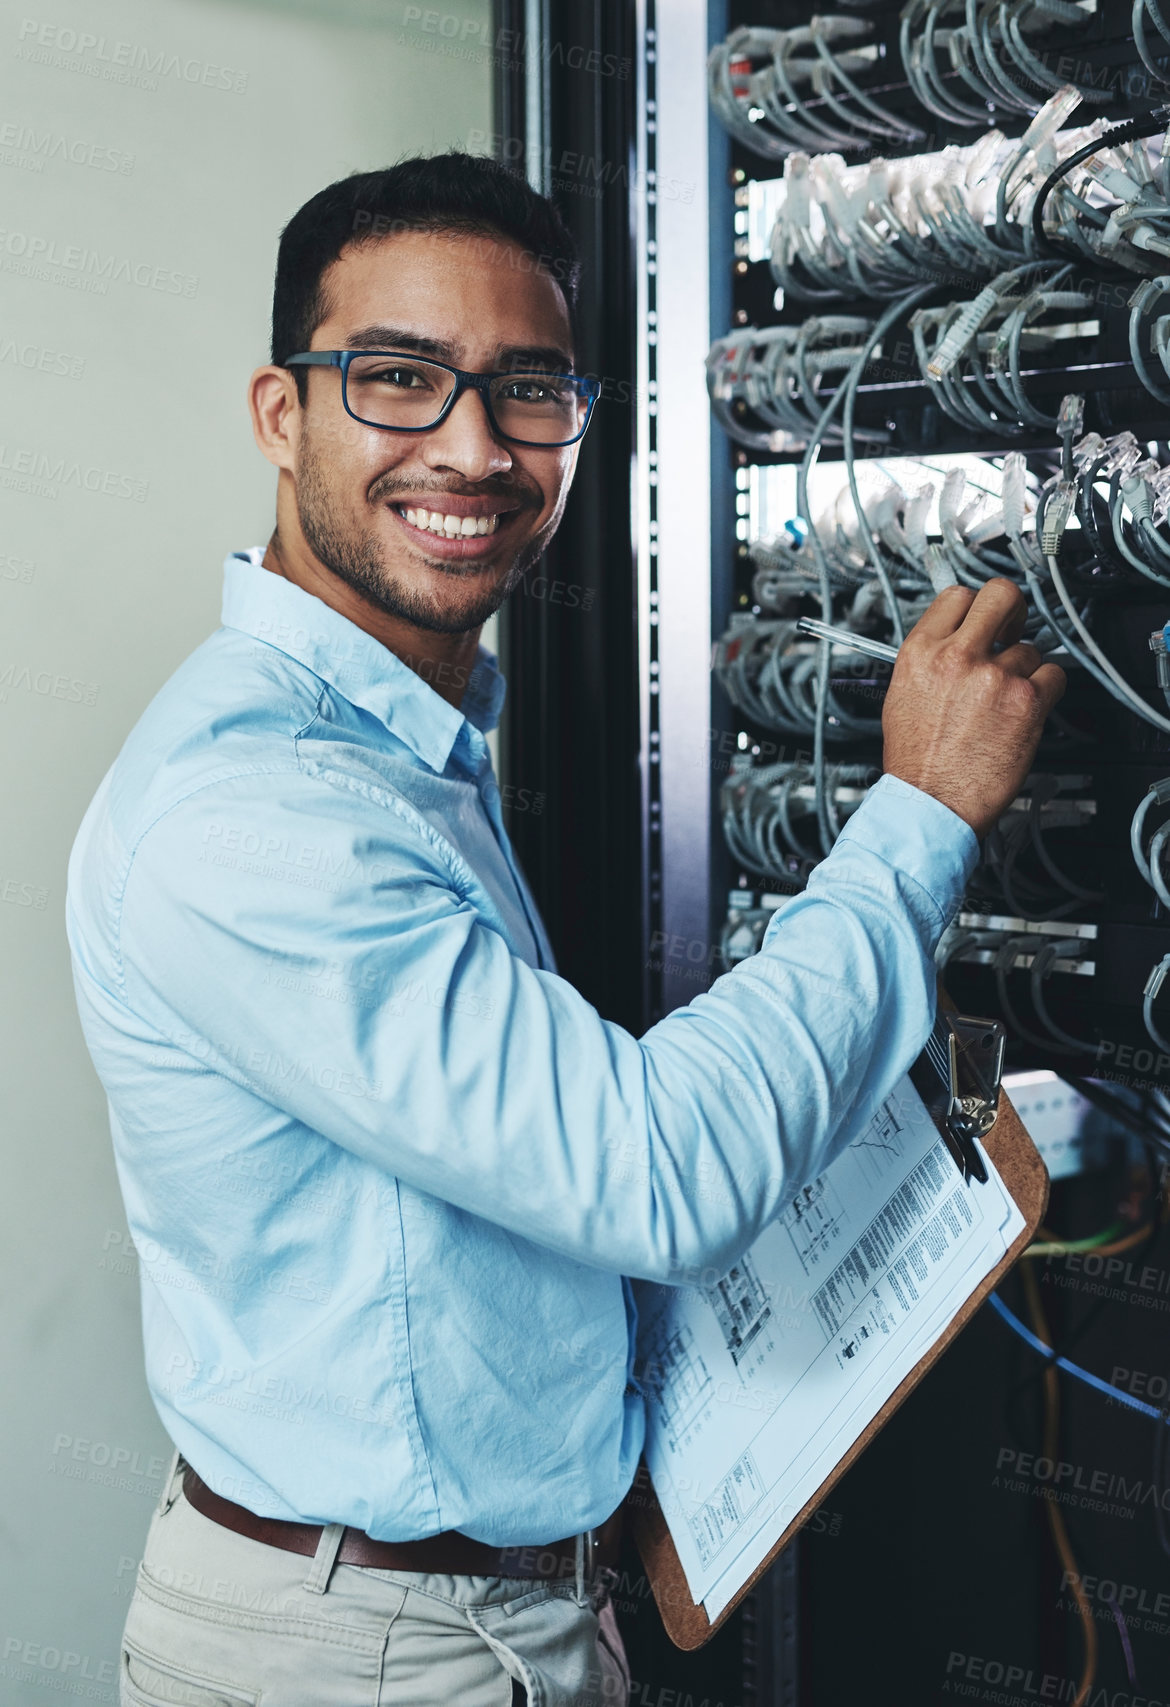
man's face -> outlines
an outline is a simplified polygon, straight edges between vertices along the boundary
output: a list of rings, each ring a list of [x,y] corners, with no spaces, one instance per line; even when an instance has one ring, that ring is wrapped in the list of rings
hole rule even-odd
[[[421,629],[451,633],[477,629],[500,605],[541,554],[559,525],[579,447],[546,448],[508,443],[494,435],[480,394],[465,390],[440,426],[414,434],[362,426],[343,410],[341,375],[337,369],[308,370],[307,401],[291,440],[297,512],[305,542],[318,561],[380,609]],[[312,349],[376,348],[432,357],[468,371],[488,372],[524,363],[570,371],[573,355],[567,311],[560,287],[518,246],[501,238],[441,232],[405,232],[345,250],[323,275],[329,314],[312,335]],[[488,518],[491,532],[451,538],[424,524],[431,515]]]

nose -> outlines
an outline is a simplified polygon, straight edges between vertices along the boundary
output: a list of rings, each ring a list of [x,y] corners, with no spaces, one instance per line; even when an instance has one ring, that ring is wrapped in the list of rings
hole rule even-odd
[[[429,468],[455,471],[470,482],[511,469],[513,459],[507,447],[494,433],[488,416],[485,396],[469,386],[456,400],[448,415],[439,426],[422,435],[421,459]]]

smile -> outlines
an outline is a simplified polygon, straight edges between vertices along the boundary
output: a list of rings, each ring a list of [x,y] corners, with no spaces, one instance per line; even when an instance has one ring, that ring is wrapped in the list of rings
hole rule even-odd
[[[483,536],[495,533],[500,523],[500,512],[481,516],[457,515],[414,507],[394,505],[395,510],[410,525],[416,529],[450,539]]]

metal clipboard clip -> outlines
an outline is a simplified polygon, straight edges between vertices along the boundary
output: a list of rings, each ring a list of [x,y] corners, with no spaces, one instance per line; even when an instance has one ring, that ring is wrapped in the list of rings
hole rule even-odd
[[[998,1021],[946,1012],[939,1014],[922,1052],[909,1073],[966,1184],[973,1179],[985,1184],[989,1176],[974,1141],[988,1134],[997,1117],[1006,1042],[1005,1027]]]

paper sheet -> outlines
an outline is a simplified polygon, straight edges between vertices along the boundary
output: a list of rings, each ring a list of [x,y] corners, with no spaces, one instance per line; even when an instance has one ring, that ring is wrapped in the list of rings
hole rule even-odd
[[[683,1289],[639,1283],[638,1373],[647,1397],[646,1463],[692,1594],[714,1620],[908,1373],[937,1339],[1024,1227],[1024,1219],[983,1150],[989,1181],[965,1185],[912,1083],[905,1078],[831,1167],[803,1190],[727,1273]]]

